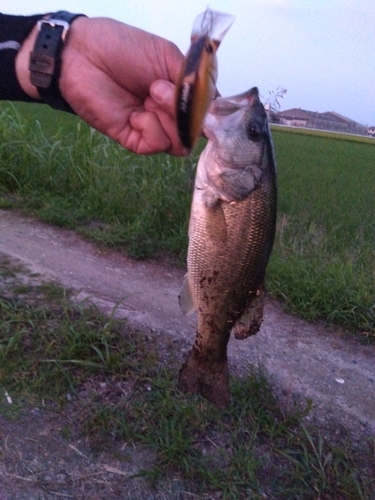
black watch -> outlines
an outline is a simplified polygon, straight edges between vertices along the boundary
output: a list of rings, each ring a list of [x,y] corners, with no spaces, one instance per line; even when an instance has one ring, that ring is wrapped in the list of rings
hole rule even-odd
[[[74,19],[80,16],[85,16],[82,14],[75,14],[64,11],[58,11],[50,16],[50,18],[39,20],[37,24],[39,31],[33,50],[30,55],[30,61],[29,66],[31,83],[37,87],[42,100],[53,108],[69,112],[74,113],[72,109],[63,98],[60,92],[59,85],[59,80],[61,69],[61,55],[62,49],[67,40],[67,36],[70,26]]]

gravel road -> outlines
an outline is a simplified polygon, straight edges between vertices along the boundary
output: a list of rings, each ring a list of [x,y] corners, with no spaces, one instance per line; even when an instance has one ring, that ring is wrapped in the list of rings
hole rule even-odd
[[[82,297],[90,296],[98,305],[109,312],[115,304],[122,302],[117,313],[136,325],[146,327],[155,332],[163,332],[175,338],[184,338],[193,344],[196,319],[194,315],[184,317],[179,309],[177,297],[184,276],[184,271],[152,262],[135,261],[115,251],[103,252],[94,245],[83,240],[72,231],[51,227],[15,212],[0,211],[0,252],[21,260],[31,271],[39,273],[44,277],[57,280],[64,286],[77,290]],[[358,438],[363,434],[375,436],[375,348],[344,337],[336,332],[329,331],[322,325],[311,324],[284,313],[276,301],[268,300],[265,319],[259,334],[244,341],[231,339],[229,347],[229,358],[231,370],[239,373],[249,365],[261,364],[272,377],[277,391],[287,397],[312,398],[314,405],[312,416],[327,424],[337,423],[351,429]]]

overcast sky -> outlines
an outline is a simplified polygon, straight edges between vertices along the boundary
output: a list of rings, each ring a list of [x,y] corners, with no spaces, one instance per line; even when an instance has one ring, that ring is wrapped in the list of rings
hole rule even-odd
[[[235,21],[225,37],[218,51],[219,71],[218,88],[222,95],[232,95],[240,93],[253,86],[258,86],[264,99],[279,87],[286,89],[287,93],[281,103],[281,110],[296,107],[319,112],[334,111],[366,125],[375,125],[375,0],[213,0],[209,2],[205,0],[37,0],[0,0],[0,10],[4,13],[15,13],[24,14],[48,12],[61,9],[84,13],[90,16],[109,16],[173,40],[185,54],[189,46],[191,30],[195,17],[208,7],[235,15]]]

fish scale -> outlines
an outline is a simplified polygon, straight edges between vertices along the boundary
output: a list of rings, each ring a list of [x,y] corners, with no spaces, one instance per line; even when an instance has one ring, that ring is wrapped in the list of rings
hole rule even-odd
[[[188,266],[194,288],[193,293],[198,299],[197,308],[203,315],[207,308],[212,308],[212,295],[216,300],[215,307],[219,310],[223,309],[225,313],[222,323],[221,328],[230,330],[235,319],[246,307],[259,286],[263,283],[266,264],[270,252],[269,237],[269,227],[273,225],[274,213],[268,210],[268,198],[272,196],[272,189],[267,185],[260,185],[250,197],[243,201],[236,203],[223,203],[222,208],[228,229],[228,240],[221,245],[216,241],[209,242],[204,237],[206,233],[205,226],[210,222],[203,218],[197,220],[191,232],[193,234],[188,255]],[[226,349],[217,354],[219,358],[225,357]],[[237,265],[233,266],[234,261]]]

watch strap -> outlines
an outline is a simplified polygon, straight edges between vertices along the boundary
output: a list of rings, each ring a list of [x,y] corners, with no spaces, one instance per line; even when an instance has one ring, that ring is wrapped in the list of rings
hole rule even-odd
[[[29,66],[31,83],[36,86],[43,101],[54,108],[69,112],[74,113],[72,109],[63,98],[60,92],[59,85],[59,80],[61,69],[61,55],[62,49],[67,40],[68,32],[71,24],[75,19],[84,14],[75,14],[65,11],[58,11],[50,16],[50,18],[39,20],[37,24],[39,31],[33,50],[30,55],[30,62]]]

